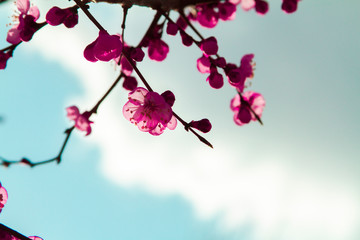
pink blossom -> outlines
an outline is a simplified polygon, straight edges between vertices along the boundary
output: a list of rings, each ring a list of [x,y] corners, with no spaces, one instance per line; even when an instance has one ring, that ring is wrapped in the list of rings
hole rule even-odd
[[[2,210],[7,201],[8,197],[7,191],[6,190],[1,184],[0,182],[0,214]]]
[[[204,27],[211,28],[215,27],[217,25],[219,17],[219,13],[215,11],[213,7],[209,6],[206,4],[200,4],[202,5],[198,5],[198,6],[200,9],[197,14],[197,20],[201,26],[202,25]]]
[[[264,15],[268,12],[269,8],[269,6],[267,2],[263,0],[255,0],[255,8],[256,12],[260,15]]]
[[[28,238],[32,239],[33,240],[44,240],[40,237],[36,236],[29,236]]]
[[[123,88],[125,88],[127,90],[132,91],[136,88],[138,83],[137,82],[136,78],[131,76],[126,76],[124,77]]]
[[[192,45],[193,41],[193,40],[189,35],[182,31],[180,31],[180,33],[183,45],[188,47]]]
[[[210,55],[216,55],[218,50],[218,48],[217,41],[215,37],[209,37],[209,38],[202,40],[200,44],[200,47],[204,54],[209,56]]]
[[[216,67],[210,67],[210,74],[207,79],[207,80],[212,88],[216,89],[220,89],[223,85],[224,84],[223,77],[221,74],[219,74]]]
[[[7,62],[8,60],[11,56],[12,55],[8,52],[4,53],[6,52],[0,51],[0,70],[3,69],[7,68],[6,67]]]
[[[80,129],[78,130],[86,132],[86,136],[90,134],[91,132],[91,126],[90,126],[93,122],[88,120],[91,114],[89,112],[85,112],[81,114],[80,115],[79,109],[75,106],[71,106],[67,108],[66,109],[67,113],[67,117],[75,122],[75,128]]]
[[[109,61],[118,57],[119,57],[122,51],[122,44],[120,40],[120,37],[116,35],[110,35],[105,31],[100,29],[98,38],[93,42],[86,47],[84,51],[84,56],[88,61],[95,62],[99,60],[102,61]]]
[[[253,8],[255,7],[255,0],[241,0],[240,4],[243,10],[248,11]]]
[[[143,59],[145,55],[145,54],[141,48],[139,47],[135,48],[131,47],[130,50],[130,57],[137,62],[141,62]]]
[[[166,127],[172,130],[176,128],[177,122],[176,118],[173,116],[171,107],[175,100],[175,98],[171,91],[167,91],[160,95],[155,92],[150,92],[144,88],[139,87],[129,93],[129,101],[124,105],[123,110],[123,114],[126,119],[138,126],[139,130],[144,132],[148,132],[153,135],[158,135],[162,134]]]
[[[148,55],[150,59],[157,61],[163,61],[166,57],[169,52],[169,48],[167,44],[162,40],[159,38],[154,38],[156,39],[151,39],[149,40],[148,51]]]
[[[236,11],[236,4],[234,4],[228,1],[224,2],[220,2],[218,5],[219,13],[219,18],[224,21],[233,20],[235,19]]]
[[[297,9],[298,1],[300,0],[283,0],[282,6],[281,7],[284,12],[289,14],[295,12]]]
[[[210,131],[212,127],[212,126],[209,120],[207,119],[202,119],[198,121],[191,121],[189,124],[190,127],[195,128],[204,133],[206,133]]]
[[[256,121],[257,119],[255,115],[255,114],[260,118],[262,114],[263,110],[265,106],[265,101],[263,97],[260,93],[258,93],[251,91],[247,91],[242,94],[241,98],[239,93],[231,100],[230,107],[231,109],[234,113],[234,122],[238,125],[240,126],[249,123],[252,119],[252,121]]]
[[[209,59],[209,58],[204,55],[198,59],[197,60],[197,69],[198,69],[200,73],[210,73],[210,69],[211,63]]]
[[[228,78],[229,84],[239,89],[241,93],[244,89],[246,80],[252,78],[254,74],[253,70],[255,65],[252,61],[254,57],[254,54],[247,54],[242,57],[240,64],[240,67],[237,68],[236,65],[232,64],[227,64],[225,71]]]
[[[7,37],[7,41],[12,44],[17,44],[21,42],[22,41],[30,41],[33,35],[39,28],[38,23],[37,25],[36,21],[39,17],[40,14],[38,8],[35,6],[30,7],[30,1],[28,0],[17,0],[16,5],[19,11],[20,11],[20,15],[18,17],[19,22],[18,24],[14,24],[12,28],[8,31]]]
[[[46,15],[46,22],[54,27],[63,23],[67,28],[71,28],[75,26],[78,22],[78,16],[77,9],[73,8],[69,8],[63,9],[60,8],[55,6],[48,11]]]
[[[167,34],[174,36],[176,35],[179,29],[178,25],[172,22],[173,21],[169,21],[167,22],[167,26],[166,30]]]

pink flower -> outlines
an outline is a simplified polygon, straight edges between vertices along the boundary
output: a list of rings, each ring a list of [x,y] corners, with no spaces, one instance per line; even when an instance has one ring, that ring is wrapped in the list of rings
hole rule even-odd
[[[297,9],[298,1],[300,0],[283,0],[282,6],[281,7],[284,12],[289,14],[295,12]]]
[[[150,59],[157,61],[163,61],[166,57],[169,52],[169,48],[167,44],[162,40],[159,38],[154,38],[156,39],[151,39],[149,40],[148,51],[148,55]]]
[[[17,7],[20,12],[20,15],[18,16],[19,22],[19,24],[14,24],[12,28],[8,31],[7,37],[7,41],[12,44],[17,44],[21,42],[22,41],[30,41],[33,35],[39,28],[38,23],[37,25],[36,21],[39,17],[40,14],[38,8],[35,6],[30,7],[30,1],[28,0],[17,0],[16,3]]]
[[[179,29],[180,28],[176,25],[178,24],[173,23],[172,21],[168,21],[167,23],[167,27],[166,30],[167,34],[174,36],[176,35]]]
[[[27,238],[34,240],[44,240],[40,237],[36,236],[30,236]]]
[[[120,40],[120,37],[116,35],[110,35],[105,31],[100,29],[98,38],[93,42],[86,47],[84,51],[84,56],[88,61],[95,62],[99,60],[102,61],[109,61],[118,57],[119,57],[122,51],[122,44]]]
[[[218,6],[219,12],[219,18],[224,21],[233,20],[235,19],[236,11],[236,5],[228,1],[224,2],[220,2]]]
[[[67,113],[67,117],[71,120],[74,120],[75,124],[75,127],[81,131],[85,131],[86,132],[86,136],[90,134],[91,132],[91,128],[90,124],[94,123],[91,121],[89,121],[89,118],[91,114],[89,112],[85,112],[81,114],[80,115],[79,109],[75,106],[71,106],[67,108],[66,109]]]
[[[6,189],[3,187],[2,186],[0,182],[0,212],[1,214],[2,209],[6,203],[8,198],[8,195]]]
[[[204,55],[198,59],[197,60],[197,68],[200,73],[210,73],[210,69],[211,63],[209,59],[209,58]]]
[[[12,55],[8,52],[4,53],[6,52],[0,51],[0,69],[5,69],[6,67],[7,62],[8,60],[11,56]]]
[[[263,0],[255,0],[255,8],[256,12],[260,15],[264,15],[268,12],[269,8],[269,6],[267,2]]]
[[[123,110],[123,114],[126,119],[138,126],[139,130],[144,132],[148,132],[153,135],[158,135],[162,134],[166,127],[172,130],[176,128],[177,122],[176,118],[173,116],[171,108],[175,100],[173,93],[169,91],[167,91],[160,95],[155,92],[150,92],[144,88],[139,87],[129,93],[129,101],[124,105]]]
[[[78,22],[78,16],[77,9],[72,7],[70,8],[62,9],[58,7],[55,6],[48,11],[46,15],[46,22],[53,26],[55,26],[59,25],[63,23],[67,28],[71,28],[75,26]]]
[[[211,28],[215,27],[217,25],[219,17],[219,13],[214,10],[215,4],[214,7],[206,4],[202,4],[197,6],[199,9],[198,13],[197,14],[197,20],[201,26],[202,25],[204,27]]]
[[[210,74],[207,79],[207,80],[212,88],[216,89],[220,89],[223,85],[224,84],[223,77],[221,74],[219,74],[216,67],[210,67]]]
[[[240,126],[249,123],[251,120],[256,121],[257,119],[255,115],[255,114],[260,118],[262,114],[263,110],[265,106],[265,101],[263,97],[260,93],[258,93],[251,91],[247,91],[242,94],[241,98],[239,93],[231,100],[230,107],[231,109],[234,113],[234,122],[238,125]]]
[[[190,127],[195,128],[204,133],[206,133],[210,131],[212,127],[212,126],[209,120],[207,119],[202,119],[198,121],[191,121],[189,124]]]
[[[255,0],[241,0],[240,4],[243,10],[248,11],[253,8],[255,7]]]
[[[246,80],[252,78],[254,74],[253,70],[255,65],[252,61],[254,57],[254,54],[248,54],[243,56],[240,63],[240,67],[236,67],[236,65],[232,64],[228,64],[225,69],[226,74],[228,78],[229,84],[239,89],[240,92],[243,92],[245,85]]]
[[[209,38],[202,40],[200,44],[200,47],[204,54],[208,56],[211,55],[216,55],[218,50],[218,48],[217,41],[215,37],[209,37]]]
[[[127,90],[131,91],[135,89],[137,86],[137,81],[135,77],[131,76],[126,76],[124,77],[123,88],[125,88]]]

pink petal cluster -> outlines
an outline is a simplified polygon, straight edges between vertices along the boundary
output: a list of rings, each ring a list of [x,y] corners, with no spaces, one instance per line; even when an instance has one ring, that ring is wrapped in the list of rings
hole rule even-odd
[[[235,66],[237,65],[231,64],[227,64],[225,70],[229,83],[233,86],[239,89],[240,92],[243,92],[245,85],[246,80],[253,77],[254,73],[253,71],[255,65],[252,61],[254,57],[254,54],[247,54],[242,57],[242,58],[240,62],[240,67]]]
[[[265,106],[265,101],[263,97],[260,93],[258,93],[251,91],[247,91],[242,94],[241,98],[239,93],[231,100],[230,107],[231,109],[234,113],[234,118],[233,118],[235,123],[240,126],[248,123],[252,120],[253,121],[257,121],[255,114],[260,118],[262,114],[263,110]]]
[[[139,87],[130,92],[128,97],[129,101],[124,105],[123,110],[123,114],[126,119],[138,126],[139,130],[144,132],[148,132],[153,135],[158,135],[162,134],[166,127],[172,130],[176,128],[177,122],[176,118],[173,115],[171,108],[175,100],[175,97],[173,93],[169,91],[167,91],[160,95],[155,92],[150,92],[144,88]]]
[[[284,12],[289,14],[295,12],[297,9],[298,2],[301,0],[283,0],[282,5],[281,7]]]
[[[20,11],[20,15],[18,16],[19,22],[18,24],[14,24],[12,28],[8,31],[7,37],[7,41],[12,44],[17,44],[21,42],[22,41],[30,41],[33,35],[39,28],[38,23],[37,25],[36,21],[39,17],[40,13],[39,14],[39,9],[35,6],[30,7],[30,1],[28,0],[17,0],[16,5],[19,11]]]
[[[122,51],[122,44],[119,36],[117,35],[110,35],[105,31],[100,29],[98,38],[93,42],[86,47],[84,51],[84,56],[88,61],[95,62],[99,60],[102,61],[109,61],[118,57],[119,57]]]
[[[8,197],[7,191],[6,190],[1,184],[0,182],[0,214],[2,210],[7,201]]]
[[[62,9],[58,7],[55,6],[48,11],[46,15],[46,22],[51,25],[54,26],[61,25],[59,24],[64,24],[67,28],[71,28],[75,26],[78,22],[78,16],[77,9],[72,7],[70,8]]]
[[[91,132],[91,124],[94,122],[90,121],[89,120],[90,114],[89,112],[85,112],[81,114],[80,115],[79,109],[75,106],[71,106],[67,108],[66,109],[67,113],[67,117],[75,122],[75,128],[80,129],[78,130],[86,132],[86,136],[90,134]]]
[[[6,53],[2,51],[0,51],[0,70],[5,69],[7,64],[8,59],[12,56],[11,55],[10,52],[6,52]]]

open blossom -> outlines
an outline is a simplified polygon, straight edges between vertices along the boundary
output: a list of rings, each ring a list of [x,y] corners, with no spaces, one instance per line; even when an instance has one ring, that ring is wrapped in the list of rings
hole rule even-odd
[[[176,128],[177,122],[176,118],[173,115],[171,108],[175,100],[175,96],[171,91],[167,91],[160,95],[155,92],[150,92],[144,88],[138,87],[129,93],[128,102],[124,105],[123,110],[123,114],[126,119],[138,126],[139,130],[144,132],[148,132],[153,135],[158,135],[162,134],[166,127],[172,130]]]
[[[89,120],[90,114],[89,112],[85,112],[81,114],[80,115],[79,109],[75,106],[71,106],[67,108],[66,109],[67,113],[67,117],[75,122],[75,128],[80,129],[78,130],[86,132],[86,136],[90,134],[91,132],[91,127],[90,125],[94,122],[90,121]]]
[[[7,201],[8,197],[7,191],[6,190],[1,184],[0,182],[0,214],[2,210]]]
[[[240,126],[249,123],[252,119],[252,121],[256,121],[257,119],[255,115],[255,114],[260,118],[262,114],[263,110],[265,106],[265,101],[263,97],[260,93],[258,93],[251,91],[247,91],[242,94],[242,99],[238,93],[231,101],[230,106],[231,109],[234,113],[234,122],[238,125]]]
[[[255,64],[253,62],[254,54],[247,54],[242,57],[242,58],[240,62],[240,68],[235,65],[230,63],[226,65],[225,71],[229,82],[230,84],[231,85],[239,89],[240,92],[243,92],[245,85],[246,80],[252,78],[254,74],[254,68]]]
[[[38,23],[37,25],[36,21],[39,17],[40,14],[38,8],[35,6],[30,7],[30,1],[28,0],[17,0],[16,5],[19,11],[20,11],[20,15],[18,17],[19,22],[18,24],[14,24],[12,28],[8,31],[7,37],[7,41],[12,44],[17,44],[21,42],[22,41],[30,41],[33,35],[39,28]]]
[[[84,51],[84,56],[88,61],[95,62],[99,60],[102,61],[109,61],[118,57],[119,57],[122,51],[122,44],[118,35],[110,35],[105,31],[100,29],[98,38],[93,42],[86,47]]]
[[[58,7],[55,6],[48,11],[46,15],[46,22],[53,26],[55,26],[59,25],[63,23],[67,28],[71,28],[75,26],[78,22],[78,16],[77,9],[71,7],[71,8],[62,9]]]

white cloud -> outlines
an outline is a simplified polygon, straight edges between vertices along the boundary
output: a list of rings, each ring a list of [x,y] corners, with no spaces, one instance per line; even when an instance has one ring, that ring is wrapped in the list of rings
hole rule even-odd
[[[102,170],[107,177],[121,186],[126,187],[139,186],[155,194],[178,194],[189,201],[200,219],[220,217],[222,230],[233,231],[249,223],[254,225],[254,239],[300,240],[354,240],[359,237],[357,233],[357,226],[360,222],[359,216],[357,184],[348,182],[336,185],[336,181],[306,172],[306,165],[301,169],[294,169],[290,162],[299,161],[307,154],[290,158],[285,154],[274,151],[264,156],[252,154],[262,146],[241,145],[237,142],[235,134],[229,135],[228,139],[218,143],[214,150],[200,144],[191,134],[183,133],[180,126],[173,132],[167,131],[163,136],[155,137],[140,132],[123,118],[121,110],[126,97],[112,94],[101,108],[101,116],[97,116],[92,139],[100,146],[102,157]],[[88,103],[102,95],[115,77],[111,67],[98,63],[87,63],[82,56],[82,50],[92,39],[85,30],[91,26],[86,24],[70,31],[60,27],[40,32],[32,43],[32,48],[50,59],[59,63],[78,77],[84,86],[86,93],[82,103]],[[346,189],[343,184],[348,184]]]

